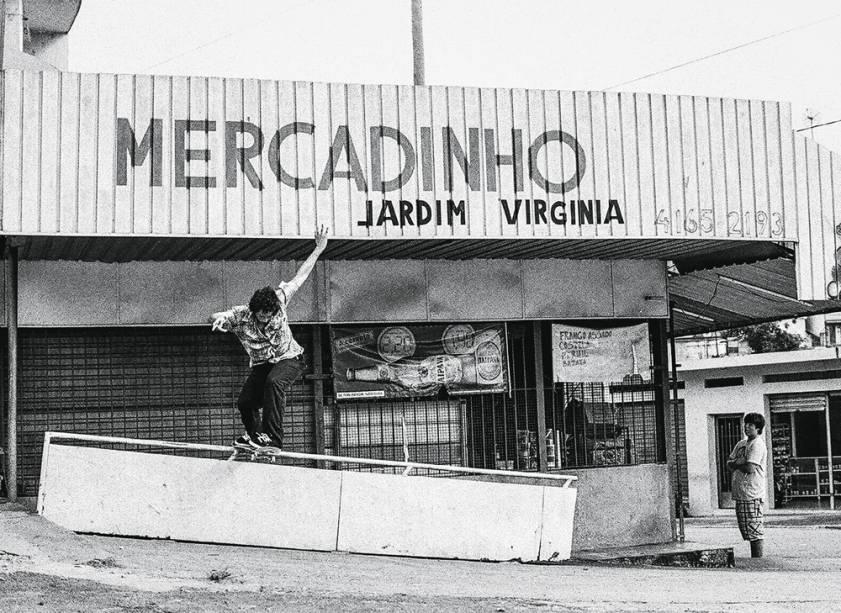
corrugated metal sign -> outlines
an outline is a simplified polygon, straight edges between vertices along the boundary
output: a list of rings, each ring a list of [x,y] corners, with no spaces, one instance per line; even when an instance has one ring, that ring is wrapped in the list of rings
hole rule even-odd
[[[796,193],[799,228],[796,251],[798,298],[805,300],[837,300],[841,291],[841,244],[841,211],[837,211],[841,204],[841,161],[837,154],[811,140],[795,134],[793,138],[795,155]]]
[[[2,232],[28,234],[311,237],[318,223],[329,226],[334,236],[348,238],[594,238],[611,237],[796,240],[792,145],[789,106],[771,102],[638,94],[285,82],[189,77],[24,72],[7,69],[4,78]]]

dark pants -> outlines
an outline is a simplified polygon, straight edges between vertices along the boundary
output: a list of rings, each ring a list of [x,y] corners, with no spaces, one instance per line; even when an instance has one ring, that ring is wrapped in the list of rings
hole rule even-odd
[[[253,440],[259,431],[268,435],[277,446],[283,444],[283,426],[285,414],[287,393],[291,390],[292,383],[303,373],[306,365],[302,355],[291,359],[282,360],[274,364],[267,363],[254,366],[242,387],[237,403],[243,423],[248,434]],[[260,419],[260,411],[261,405],[263,410],[262,423]]]

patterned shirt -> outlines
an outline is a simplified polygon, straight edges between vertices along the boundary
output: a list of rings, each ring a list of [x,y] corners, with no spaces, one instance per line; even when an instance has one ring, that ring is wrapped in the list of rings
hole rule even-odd
[[[731,453],[728,459],[735,460],[743,457],[748,462],[756,465],[753,473],[746,473],[735,469],[732,474],[732,498],[737,501],[764,500],[766,491],[765,470],[766,466],[767,450],[763,436],[759,435],[752,439],[744,439],[738,442]]]
[[[265,328],[261,330],[256,317],[246,305],[236,306],[222,314],[225,319],[223,329],[227,332],[232,332],[240,341],[249,357],[251,367],[265,363],[275,363],[281,360],[297,357],[303,353],[303,349],[294,339],[289,327],[286,309],[289,300],[298,288],[294,283],[280,283],[276,292],[280,302],[280,307],[273,317],[267,322]]]

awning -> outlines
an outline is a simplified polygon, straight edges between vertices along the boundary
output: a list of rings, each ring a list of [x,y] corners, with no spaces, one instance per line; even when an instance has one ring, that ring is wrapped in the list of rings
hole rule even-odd
[[[729,264],[754,261],[777,257],[787,252],[781,244],[769,242],[699,239],[642,239],[557,239],[547,238],[473,239],[468,238],[367,240],[332,238],[322,259],[340,260],[391,259],[445,259],[454,260],[477,259],[630,259],[669,260],[692,263],[692,267],[710,267],[725,262]],[[306,257],[312,249],[312,239],[251,237],[96,236],[73,235],[55,236],[18,236],[4,237],[20,248],[20,258],[27,260],[62,260],[110,262],[142,261],[293,260]]]
[[[841,311],[841,300],[805,301],[797,300],[795,262],[789,257],[779,257],[754,263],[727,266],[672,275],[669,279],[669,289],[674,308],[674,336],[680,336],[733,328],[758,323],[832,312]]]

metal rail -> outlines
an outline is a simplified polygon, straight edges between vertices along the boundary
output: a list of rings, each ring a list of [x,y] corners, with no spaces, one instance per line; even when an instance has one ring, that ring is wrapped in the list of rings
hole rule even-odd
[[[417,468],[439,470],[451,472],[537,479],[553,481],[563,481],[562,487],[569,487],[573,481],[577,480],[578,476],[475,468],[457,466],[351,457],[282,451],[275,455],[290,458],[327,461],[337,463],[350,463],[404,468],[404,475]],[[116,437],[48,431],[44,436],[45,450],[54,439],[58,439],[116,443],[199,451],[209,451],[227,453],[231,452],[232,446],[225,446]]]

